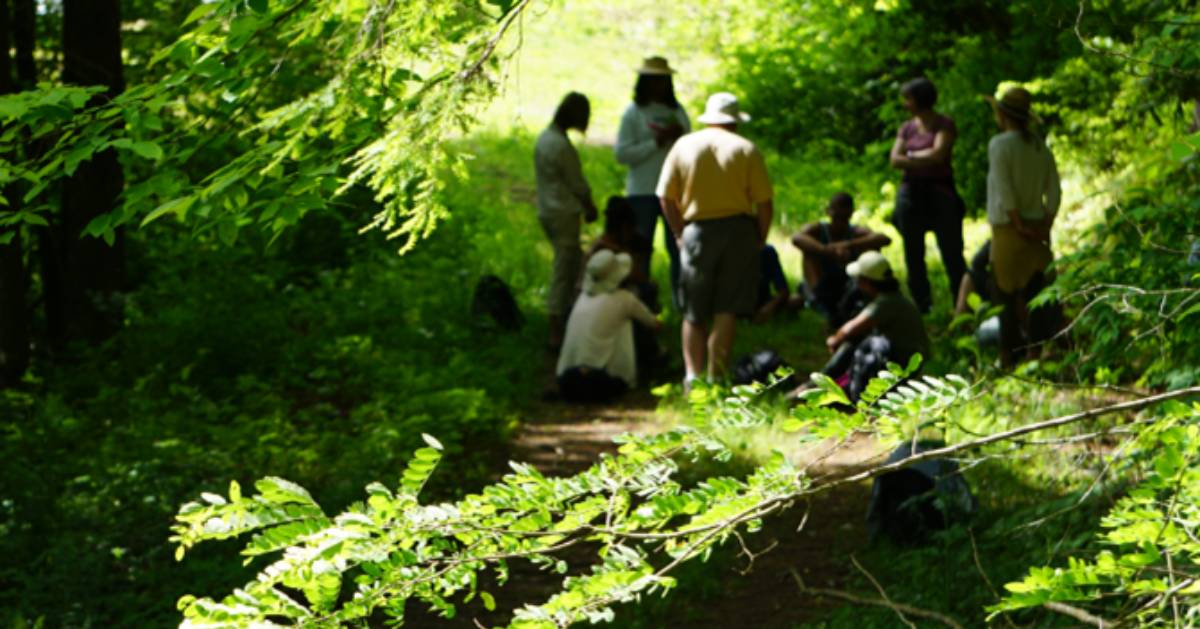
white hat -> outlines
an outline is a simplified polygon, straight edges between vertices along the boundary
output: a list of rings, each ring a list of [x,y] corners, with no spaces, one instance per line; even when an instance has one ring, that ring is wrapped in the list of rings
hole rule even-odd
[[[862,277],[876,281],[883,281],[892,275],[892,270],[888,261],[879,251],[870,250],[860,255],[858,259],[847,266],[846,271],[848,275],[855,278]]]
[[[719,92],[710,96],[707,101],[704,113],[696,119],[700,122],[706,124],[733,124],[741,122],[748,122],[751,118],[748,114],[741,112],[736,95],[726,92]]]
[[[614,254],[611,250],[603,249],[592,255],[587,264],[583,289],[588,295],[595,295],[611,292],[617,288],[628,275],[631,269],[632,263],[631,257],[626,253],[620,253]]]

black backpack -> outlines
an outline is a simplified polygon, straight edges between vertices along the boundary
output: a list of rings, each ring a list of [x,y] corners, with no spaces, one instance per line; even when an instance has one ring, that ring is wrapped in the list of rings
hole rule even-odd
[[[475,323],[483,327],[497,327],[504,331],[516,331],[524,325],[524,318],[507,284],[497,276],[489,274],[481,277],[475,288],[471,308],[472,317]]]
[[[869,536],[873,542],[882,534],[903,545],[920,544],[928,540],[931,533],[944,529],[956,521],[966,520],[977,509],[977,503],[954,460],[936,458],[917,462],[909,467],[884,474],[876,478],[873,485],[867,519]],[[896,463],[924,451],[944,447],[945,443],[935,440],[918,440],[915,449],[910,441],[902,445],[888,457],[887,463]]]
[[[734,364],[731,371],[732,382],[737,385],[746,385],[752,383],[769,384],[772,376],[778,369],[788,367],[787,363],[773,350],[761,350],[740,357]],[[788,390],[795,387],[794,374],[776,387],[781,390]]]

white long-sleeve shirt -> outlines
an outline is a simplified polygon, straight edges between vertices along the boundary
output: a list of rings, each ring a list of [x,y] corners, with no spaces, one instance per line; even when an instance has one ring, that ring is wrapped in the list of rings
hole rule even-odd
[[[1039,139],[1025,140],[1019,131],[1006,131],[993,137],[988,145],[989,167],[987,178],[987,221],[993,225],[1005,225],[1009,223],[1008,211],[1016,209],[1023,219],[1038,220],[1057,214],[1061,200],[1060,180],[1054,157],[1048,147]]]
[[[661,170],[670,146],[659,147],[655,139],[654,127],[667,127],[678,123],[686,134],[691,128],[687,114],[682,106],[674,109],[658,103],[651,103],[643,107],[631,102],[622,116],[614,149],[616,160],[629,168],[626,180],[626,194],[630,196],[643,195],[654,195]]]
[[[537,206],[539,216],[558,216],[580,214],[585,211],[585,201],[591,198],[591,189],[584,177],[578,153],[564,132],[552,124],[540,134],[536,142],[534,160],[537,189]]]
[[[630,386],[636,386],[636,358],[633,337],[632,321],[636,320],[649,326],[655,325],[655,316],[630,290],[618,289],[611,292],[592,295],[581,292],[571,311],[556,370],[558,376],[570,368],[584,366],[603,370],[613,377],[621,378]]]

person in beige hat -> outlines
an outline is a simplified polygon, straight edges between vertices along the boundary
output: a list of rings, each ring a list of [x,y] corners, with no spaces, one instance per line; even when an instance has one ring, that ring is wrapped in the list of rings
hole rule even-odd
[[[1025,344],[1029,336],[1028,302],[1046,283],[1045,272],[1053,258],[1050,243],[1050,232],[1061,201],[1060,181],[1054,156],[1032,127],[1039,120],[1032,110],[1032,96],[1026,89],[1015,87],[1005,91],[999,99],[984,96],[992,106],[997,124],[1001,131],[990,140],[988,148],[989,166],[987,178],[987,218],[992,231],[991,259],[996,298],[1004,307],[1001,316],[1001,361],[1006,367],[1014,364],[1014,350]]]
[[[722,92],[709,96],[704,113],[697,119],[707,127],[679,138],[667,156],[656,188],[667,223],[680,248],[681,260],[678,299],[683,313],[682,340],[686,373],[685,387],[704,373],[714,379],[724,375],[733,343],[737,316],[751,316],[756,308],[760,253],[773,217],[773,190],[762,155],[752,142],[737,134],[738,125],[749,120],[733,94]]]
[[[871,378],[890,361],[905,364],[915,354],[919,353],[927,360],[930,355],[930,345],[920,312],[915,304],[904,295],[887,259],[878,251],[871,250],[865,252],[847,266],[846,273],[855,280],[857,286],[871,301],[859,314],[844,324],[825,341],[832,357],[821,372],[842,383],[851,399],[855,401]]]
[[[638,69],[633,99],[622,115],[614,149],[616,160],[629,169],[626,178],[625,193],[635,213],[635,230],[641,245],[635,257],[635,264],[641,276],[649,278],[655,232],[662,213],[656,187],[666,156],[676,140],[692,128],[687,114],[676,98],[673,82],[674,71],[664,57],[647,57]],[[679,253],[670,231],[664,224],[664,240],[670,261],[670,276],[673,295],[678,283]]]
[[[602,249],[593,254],[587,263],[582,292],[574,304],[567,324],[565,338],[557,363],[556,372],[560,391],[566,400],[576,402],[601,402],[610,400],[636,384],[637,377],[633,327],[635,321],[657,332],[661,325],[644,304],[630,291],[619,288],[622,282],[630,273],[632,261],[628,254]]]

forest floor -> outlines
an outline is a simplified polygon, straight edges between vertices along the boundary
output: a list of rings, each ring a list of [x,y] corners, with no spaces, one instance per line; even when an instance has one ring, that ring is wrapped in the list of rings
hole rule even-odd
[[[645,605],[618,607],[615,627],[658,627],[783,628],[820,620],[831,608],[845,604],[800,593],[796,578],[813,588],[842,589],[857,577],[848,571],[845,557],[867,546],[865,519],[871,485],[866,482],[819,495],[809,504],[799,504],[766,520],[760,532],[744,537],[744,547],[719,554],[700,568],[702,585],[690,584],[686,575],[681,578],[681,588],[691,590],[688,596],[676,592],[644,611]],[[606,453],[615,453],[614,438],[624,433],[663,431],[665,424],[658,414],[658,399],[645,388],[638,388],[610,406],[574,405],[559,401],[543,400],[531,405],[510,446],[510,459],[531,464],[546,475],[563,476],[582,472]],[[509,583],[490,591],[498,602],[495,611],[486,611],[478,600],[461,607],[458,617],[449,621],[419,612],[406,619],[406,627],[492,627],[506,625],[515,607],[543,602],[560,590],[564,576],[524,562],[512,562]],[[841,475],[860,468],[881,453],[872,440],[859,440],[812,464],[812,475]],[[594,558],[594,548],[583,547],[562,557],[569,565],[568,575],[580,573]]]

